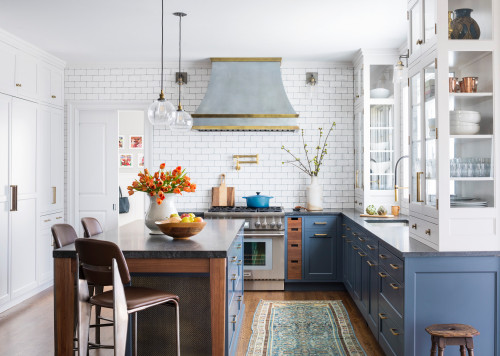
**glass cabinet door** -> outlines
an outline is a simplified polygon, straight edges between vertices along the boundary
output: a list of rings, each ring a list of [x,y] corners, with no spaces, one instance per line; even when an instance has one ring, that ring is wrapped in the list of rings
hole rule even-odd
[[[417,0],[414,5],[409,11],[410,15],[410,33],[408,47],[411,55],[419,53],[420,47],[423,43],[422,18],[422,0]]]
[[[436,0],[424,0],[424,42],[427,43],[431,42],[435,39],[436,33]]]
[[[355,114],[355,120],[354,124],[355,130],[355,134],[354,138],[355,142],[355,189],[364,189],[363,176],[364,166],[364,131],[363,133],[364,124],[363,122],[364,118],[363,111],[360,111]]]
[[[422,166],[422,137],[421,92],[421,76],[419,72],[410,79],[410,125],[411,149],[410,153],[411,163],[411,176],[410,199],[410,203],[418,203],[422,202],[421,189],[421,181],[423,173]]]
[[[424,115],[425,153],[425,205],[433,207],[436,207],[437,187],[437,162],[436,117],[436,95],[435,90],[436,72],[434,62],[424,68],[424,76],[425,80],[424,93],[425,98],[424,103]]]
[[[394,182],[394,128],[393,105],[371,105],[370,110],[370,190],[393,190]]]

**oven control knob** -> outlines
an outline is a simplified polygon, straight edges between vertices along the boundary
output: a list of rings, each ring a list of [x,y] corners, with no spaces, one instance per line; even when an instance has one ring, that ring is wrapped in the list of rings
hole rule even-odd
[[[269,227],[271,228],[275,228],[276,227],[276,223],[274,219],[270,222]]]
[[[282,223],[281,219],[279,219],[276,225],[278,229],[281,229],[282,227]]]
[[[256,220],[254,224],[256,228],[259,228],[261,225],[261,223],[259,219]]]
[[[263,227],[261,228],[266,228],[267,226],[266,218],[265,217],[261,225]]]

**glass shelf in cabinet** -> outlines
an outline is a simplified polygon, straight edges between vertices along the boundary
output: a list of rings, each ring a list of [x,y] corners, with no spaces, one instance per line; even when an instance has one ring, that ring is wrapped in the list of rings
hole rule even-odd
[[[494,179],[494,177],[450,177],[449,179],[452,181],[493,181]]]
[[[486,92],[466,93],[457,93],[451,92],[453,93],[449,93],[450,97],[463,98],[469,98],[488,97],[492,97],[494,93],[490,92]]]

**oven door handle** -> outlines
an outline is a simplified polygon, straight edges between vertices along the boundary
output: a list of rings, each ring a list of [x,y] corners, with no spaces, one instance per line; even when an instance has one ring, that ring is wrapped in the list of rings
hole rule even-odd
[[[284,237],[285,235],[284,233],[272,234],[250,234],[244,233],[243,237],[246,238],[258,238],[275,237]]]

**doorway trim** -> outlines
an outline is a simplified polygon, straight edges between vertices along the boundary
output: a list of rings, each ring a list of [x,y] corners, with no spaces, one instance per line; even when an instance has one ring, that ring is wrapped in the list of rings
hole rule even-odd
[[[144,151],[145,167],[151,167],[152,162],[153,136],[153,127],[150,123],[147,117],[147,113],[150,102],[139,101],[137,102],[107,101],[92,102],[86,101],[71,101],[67,103],[67,141],[66,172],[65,176],[66,190],[66,221],[74,227],[78,226],[80,222],[75,220],[78,215],[79,199],[79,193],[78,189],[79,183],[79,140],[79,112],[85,110],[115,110],[116,112],[129,110],[132,111],[144,111],[144,136],[145,144]]]

